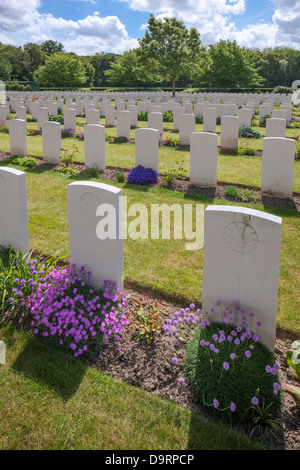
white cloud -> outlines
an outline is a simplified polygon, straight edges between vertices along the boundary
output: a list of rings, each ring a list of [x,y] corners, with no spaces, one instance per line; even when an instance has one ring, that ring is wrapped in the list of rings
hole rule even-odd
[[[26,0],[26,3],[21,0],[1,0],[0,31],[0,40],[4,43],[8,44],[21,45],[31,41],[40,43],[48,39],[52,39],[62,42],[66,51],[81,54],[93,54],[96,52],[114,52],[119,53],[137,46],[137,40],[130,38],[123,23],[119,20],[117,16],[111,16],[101,17],[98,11],[91,15],[77,21],[69,20],[55,17],[51,14],[39,14],[40,0]],[[89,0],[79,0],[82,1],[91,1]]]
[[[183,3],[182,0],[120,0],[127,4],[132,10],[145,11],[153,13],[159,18],[176,16],[180,20],[184,21],[187,27],[196,27],[201,34],[202,44],[207,44],[214,43],[221,39],[225,39],[236,40],[241,46],[262,48],[280,46],[287,46],[295,48],[299,48],[300,44],[300,0],[268,0],[274,4],[274,13],[272,21],[248,25],[239,31],[236,26],[236,17],[246,13],[246,0],[200,0],[196,2],[195,0],[187,0]],[[145,25],[142,25],[140,30],[145,29]]]

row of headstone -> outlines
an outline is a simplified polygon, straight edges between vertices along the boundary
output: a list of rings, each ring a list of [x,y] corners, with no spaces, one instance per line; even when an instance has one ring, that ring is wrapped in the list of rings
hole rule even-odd
[[[262,193],[278,197],[292,197],[293,191],[293,183],[295,148],[295,140],[282,137],[277,137],[274,131],[275,137],[267,137],[263,139],[261,189]],[[181,125],[180,138],[182,143],[190,146],[190,183],[205,187],[216,187],[217,180],[218,134],[206,132],[192,132],[194,121],[193,115],[180,115],[180,119],[185,126]],[[135,166],[141,165],[152,168],[157,172],[159,168],[159,145],[160,133],[158,129],[140,128],[135,130]],[[105,138],[105,127],[98,124],[87,124],[84,129],[84,157],[86,167],[104,170],[106,165]],[[46,121],[43,125],[43,160],[48,163],[59,164],[61,152],[61,124],[56,122]],[[22,157],[27,156],[26,121],[19,119],[14,119],[9,121],[10,154]],[[238,145],[239,123],[239,117],[223,116],[221,123],[221,149],[236,149]],[[281,120],[269,119],[273,123]]]
[[[259,338],[270,350],[274,351],[277,307],[282,219],[276,216],[248,208],[225,206],[208,206],[205,212],[204,231],[202,314],[210,319],[211,308],[217,309],[221,301],[223,307],[235,309],[237,305],[255,315],[255,322],[261,322]],[[96,287],[102,286],[105,280],[115,281],[118,287],[123,288],[123,221],[122,190],[109,185],[93,182],[75,182],[68,185],[68,210],[70,263],[85,267],[92,272]],[[26,183],[25,173],[11,168],[0,168],[0,244],[25,253],[29,251],[29,240]]]

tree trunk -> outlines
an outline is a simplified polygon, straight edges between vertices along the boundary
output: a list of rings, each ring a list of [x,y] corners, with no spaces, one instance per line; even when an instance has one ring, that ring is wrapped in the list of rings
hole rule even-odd
[[[172,96],[174,99],[175,95],[175,78],[177,77],[173,76],[172,77]]]

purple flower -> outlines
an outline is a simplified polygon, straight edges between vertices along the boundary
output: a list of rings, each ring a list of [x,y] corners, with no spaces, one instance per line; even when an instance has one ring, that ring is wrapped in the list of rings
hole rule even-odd
[[[226,371],[227,370],[229,369],[229,365],[228,362],[223,362],[223,367]]]
[[[235,353],[231,353],[230,356],[230,357],[232,360],[236,358],[236,354]]]
[[[279,385],[276,381],[274,384],[273,382],[273,392],[276,396],[277,394],[280,389],[280,383]]]
[[[217,409],[219,407],[219,403],[217,399],[214,399],[213,402],[214,408]]]
[[[231,412],[234,412],[236,410],[236,406],[234,402],[231,402],[230,408]]]
[[[255,396],[253,396],[251,400],[252,404],[254,405],[258,405],[258,401],[259,402],[257,397]]]
[[[178,361],[177,357],[173,357],[172,360],[173,363],[176,364],[178,363]]]
[[[245,351],[245,356],[249,358],[251,357],[251,352],[248,350]]]
[[[183,378],[179,378],[178,380],[180,384],[184,384],[185,383],[185,379]]]

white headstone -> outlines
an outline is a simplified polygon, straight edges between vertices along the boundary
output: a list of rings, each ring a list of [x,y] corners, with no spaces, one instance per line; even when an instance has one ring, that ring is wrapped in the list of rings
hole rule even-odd
[[[238,146],[239,124],[239,118],[235,116],[223,116],[221,119],[221,138],[220,145],[221,149],[226,150],[236,150]]]
[[[29,252],[29,238],[28,223],[27,200],[26,177],[24,172],[10,168],[0,168],[0,245],[8,248],[10,246],[15,251],[19,253],[22,249],[24,254]]]
[[[18,155],[19,157],[23,157],[27,155],[27,123],[25,120],[17,119],[10,119],[9,122],[9,132],[10,154],[13,155]]]
[[[72,108],[66,108],[64,112],[64,129],[71,129],[75,131],[76,129],[76,110]]]
[[[115,125],[116,114],[115,107],[113,104],[106,104],[105,111],[105,126],[110,126],[114,127]]]
[[[209,132],[216,133],[216,111],[217,111],[215,107],[205,106],[203,109],[203,132]]]
[[[266,137],[286,137],[286,119],[274,118],[270,118],[266,119]]]
[[[192,184],[196,184],[203,187],[216,187],[217,183],[217,163],[218,141],[218,136],[217,134],[201,132],[193,132],[190,136],[190,181]]]
[[[294,155],[295,157],[295,140],[291,139],[276,137],[267,137],[263,139],[262,167],[261,184],[261,190],[262,194],[277,197],[292,197],[293,191]]]
[[[57,122],[51,121],[47,121],[43,123],[42,137],[43,147],[43,160],[48,163],[59,164],[60,160],[59,158],[61,154],[61,124]]]
[[[190,144],[190,134],[195,131],[195,115],[193,114],[183,114],[179,116],[179,143],[180,145],[189,146]]]
[[[105,140],[105,127],[101,125],[93,124],[84,126],[84,146],[85,166],[88,168],[94,168],[100,170],[105,169],[106,163]]]
[[[98,109],[90,108],[92,109],[86,109],[85,115],[86,117],[86,124],[99,124],[100,126],[100,113]]]
[[[159,131],[155,129],[143,128],[138,128],[135,132],[135,166],[141,165],[147,168],[151,168],[158,172],[159,164]]]
[[[282,219],[276,216],[248,208],[227,206],[208,206],[205,212],[203,268],[203,290],[202,311],[204,315],[216,321],[224,320],[222,312],[226,306],[235,311],[234,303],[247,312],[254,314],[253,324],[248,327],[258,334],[260,340],[269,350],[274,351],[276,323],[281,236]],[[261,326],[256,329],[256,321],[261,322]],[[210,314],[210,308],[215,308],[214,312]],[[217,302],[221,302],[221,307],[217,306]]]
[[[163,132],[163,113],[159,112],[151,112],[149,113],[148,114],[148,128],[154,129],[158,130],[160,134]]]
[[[68,185],[69,240],[70,262],[78,267],[85,266],[92,274],[96,287],[102,287],[105,280],[116,282],[119,288],[123,288],[123,238],[122,205],[122,191],[118,188],[105,184],[93,182],[75,182]]]
[[[129,111],[121,110],[122,111],[117,111],[117,137],[124,137],[128,140],[130,140],[130,113]]]

